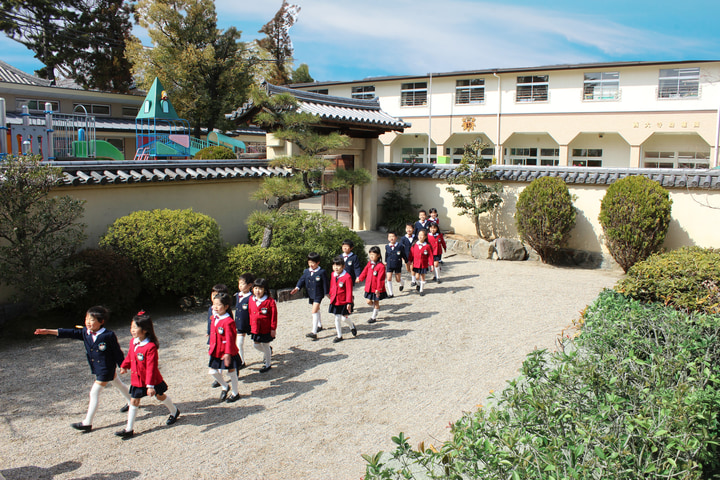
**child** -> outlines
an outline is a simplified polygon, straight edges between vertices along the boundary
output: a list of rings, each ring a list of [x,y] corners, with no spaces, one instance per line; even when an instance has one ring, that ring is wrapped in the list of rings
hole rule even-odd
[[[405,262],[407,271],[411,278],[411,288],[415,286],[415,279],[412,273],[411,265],[409,261],[409,257],[411,248],[414,244],[416,240],[416,237],[414,233],[414,225],[411,223],[406,223],[405,229],[406,233],[400,240],[400,244],[401,244],[404,250],[405,256]],[[403,285],[402,281],[399,290],[403,292]]]
[[[251,333],[255,348],[264,353],[264,366],[259,370],[260,374],[271,370],[271,360],[272,350],[270,343],[276,338],[277,320],[277,309],[275,301],[269,295],[269,289],[267,280],[263,278],[259,278],[254,281],[253,288],[253,296],[249,302]]]
[[[239,368],[245,368],[246,364],[244,349],[244,341],[246,334],[250,334],[250,326],[248,305],[249,300],[252,294],[252,288],[255,277],[249,273],[245,273],[239,276],[238,283],[238,288],[239,292],[235,295],[235,320],[237,332],[237,345],[242,364]]]
[[[342,326],[341,321],[344,321],[350,326],[352,335],[356,337],[357,331],[353,322],[349,321],[348,316],[352,313],[353,305],[353,292],[352,294],[353,282],[349,273],[344,270],[345,264],[343,257],[339,255],[334,258],[332,264],[333,272],[330,279],[330,291],[329,295],[331,304],[329,308],[329,313],[335,314],[335,322],[337,337],[332,341],[335,343],[342,341]]]
[[[217,293],[229,293],[226,284],[216,284],[212,289],[210,297],[211,304],[208,308],[207,323],[207,335],[208,339],[207,343],[209,344],[210,340],[210,336],[211,326],[213,318],[213,312],[212,301]],[[215,380],[211,386],[213,388],[220,387],[220,383]]]
[[[329,292],[329,287],[326,273],[320,266],[320,262],[321,258],[319,254],[312,252],[307,255],[308,267],[304,271],[296,286],[290,293],[293,295],[298,292],[300,288],[305,287],[309,298],[309,302],[312,306],[311,310],[312,316],[312,329],[311,333],[306,334],[306,338],[317,339],[317,333],[322,330],[321,316],[320,311],[320,304],[322,300]]]
[[[427,219],[427,213],[424,209],[419,211],[418,216],[419,216],[419,220],[415,222],[414,227],[414,232],[416,236],[420,230],[428,230],[428,226],[429,222]]]
[[[397,242],[397,236],[395,232],[388,232],[388,243],[385,247],[386,253],[385,257],[387,265],[386,266],[386,289],[390,298],[394,296],[392,285],[392,278],[394,273],[397,282],[400,283],[400,291],[403,291],[402,271],[403,261],[407,262],[407,256],[405,248],[401,244]]]
[[[416,279],[417,287],[416,287],[422,297],[424,295],[425,275],[428,270],[433,270],[433,264],[431,262],[432,253],[430,245],[426,242],[427,238],[427,234],[425,230],[420,230],[418,233],[418,239],[416,244],[411,249],[409,259],[409,263],[412,265],[413,273]]]
[[[115,433],[118,437],[129,438],[134,435],[134,424],[141,398],[147,396],[154,396],[169,409],[170,415],[166,422],[167,425],[173,425],[177,420],[180,414],[179,410],[173,403],[169,396],[164,395],[168,388],[158,368],[158,350],[159,344],[150,315],[142,311],[133,317],[131,324],[131,334],[133,338],[130,342],[128,355],[122,363],[120,370],[121,374],[131,371],[131,381],[130,394],[132,398],[128,413],[128,419],[126,428]]]
[[[345,264],[345,269],[350,275],[352,279],[353,283],[355,283],[357,278],[362,271],[362,265],[360,265],[359,258],[352,250],[354,247],[354,241],[347,239],[342,242],[342,254]]]
[[[431,247],[433,256],[434,274],[434,281],[441,283],[439,275],[439,265],[442,258],[442,253],[447,247],[443,235],[439,231],[439,226],[435,223],[430,223],[430,233],[428,236],[428,242]]]
[[[116,375],[116,368],[122,364],[124,356],[115,334],[103,326],[109,317],[109,311],[101,306],[93,306],[86,312],[85,323],[85,328],[79,327],[72,329],[36,329],[34,335],[54,335],[60,338],[72,338],[84,341],[87,358],[91,371],[96,377],[89,395],[90,399],[87,413],[85,419],[81,422],[71,424],[72,428],[86,433],[92,431],[92,422],[98,406],[100,393],[109,383],[116,387],[125,398],[129,404],[132,400],[127,387]],[[121,412],[128,411],[129,405],[122,408]]]
[[[385,281],[386,275],[385,266],[382,262],[380,249],[376,246],[369,248],[369,256],[370,260],[358,278],[358,282],[365,279],[365,292],[364,296],[367,300],[368,305],[373,306],[372,316],[367,322],[371,324],[376,322],[380,306],[380,300],[387,297],[385,290]]]
[[[429,224],[436,224],[438,227],[438,232],[439,230],[439,221],[438,212],[436,208],[430,208],[428,212],[429,216],[428,220]]]
[[[242,366],[242,361],[238,353],[238,348],[236,342],[237,331],[235,322],[231,314],[230,306],[232,297],[227,293],[220,292],[216,294],[213,300],[213,324],[211,329],[209,354],[210,358],[208,365],[209,372],[222,387],[220,401],[231,403],[239,399],[237,370]],[[228,396],[229,387],[222,375],[222,370],[227,370],[231,378],[232,394]]]

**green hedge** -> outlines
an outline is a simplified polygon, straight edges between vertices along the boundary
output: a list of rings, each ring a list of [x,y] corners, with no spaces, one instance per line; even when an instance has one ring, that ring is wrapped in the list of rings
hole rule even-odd
[[[218,224],[214,219],[206,215],[187,210],[164,210],[138,211],[116,220],[100,240],[100,246],[115,251],[128,258],[139,271],[145,289],[152,294],[174,293],[179,295],[207,293],[215,282],[225,274],[224,270],[219,271],[224,252]]]
[[[246,272],[250,272],[257,278],[266,278],[269,282],[270,288],[274,289],[294,286],[307,266],[306,256],[307,254],[292,246],[284,247],[274,247],[264,248],[258,245],[241,244],[229,249],[227,253],[227,265],[229,276],[226,281],[227,285],[236,285],[238,276]]]
[[[195,154],[193,158],[196,159],[206,160],[225,159],[235,159],[237,158],[233,151],[228,148],[224,146],[210,146],[202,149]]]
[[[626,277],[619,282],[614,289],[636,299],[648,302],[660,302],[684,310],[720,314],[720,249],[705,249],[698,247],[683,247],[677,250],[662,254],[656,254],[632,266],[627,273]]]

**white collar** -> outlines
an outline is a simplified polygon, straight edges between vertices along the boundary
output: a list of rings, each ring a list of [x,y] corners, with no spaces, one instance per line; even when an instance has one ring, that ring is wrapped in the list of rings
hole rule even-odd
[[[426,242],[417,242],[416,245],[422,247],[426,245]]]
[[[344,270],[339,274],[338,273],[333,271],[333,275],[338,278],[342,277],[344,275],[348,273]]]
[[[139,338],[134,338],[133,341],[136,347],[143,346],[150,342],[150,340],[146,337],[144,340],[140,341]]]
[[[89,329],[88,328],[88,333],[93,336],[96,337],[102,333],[106,330],[105,327],[103,327],[96,332],[89,331]]]
[[[238,295],[238,299],[241,300],[248,297],[252,295],[252,291],[248,291],[247,293],[239,292]]]
[[[226,318],[230,316],[228,312],[227,314],[227,310],[224,314],[219,316],[216,313],[216,319],[219,320]]]
[[[267,299],[267,294],[264,294],[263,297],[262,297],[258,299],[257,297],[253,296],[253,298],[257,303],[261,303]]]

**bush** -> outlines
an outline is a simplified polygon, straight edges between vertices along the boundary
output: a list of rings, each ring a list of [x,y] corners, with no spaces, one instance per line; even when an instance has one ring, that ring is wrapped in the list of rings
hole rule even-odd
[[[268,278],[270,288],[274,289],[294,286],[307,266],[305,255],[294,246],[264,248],[258,245],[241,244],[231,248],[227,253],[227,266],[229,275],[225,283],[229,285],[235,285],[239,276],[246,272],[250,272],[258,278]]]
[[[647,305],[605,290],[585,313],[583,331],[576,341],[566,340],[566,350],[548,355],[541,351],[532,352],[523,364],[521,377],[508,383],[508,388],[492,399],[496,406],[467,414],[452,426],[452,439],[439,448],[421,446],[414,451],[402,434],[393,438],[398,448],[389,456],[381,454],[366,455],[366,479],[447,478],[558,479],[610,478],[617,479],[680,478],[696,480],[715,477],[720,471],[720,458],[718,454],[720,399],[720,317],[709,315],[688,315],[657,304]]]
[[[332,258],[341,253],[342,242],[346,239],[352,240],[355,244],[353,251],[357,254],[362,265],[368,261],[363,240],[354,232],[329,216],[316,212],[308,212],[300,210],[288,210],[280,212],[261,212],[257,211],[250,215],[247,222],[251,245],[261,245],[265,225],[269,223],[273,224],[273,234],[270,246],[280,248],[294,247],[296,256],[293,260],[307,267],[306,256],[313,251],[319,253],[322,259],[321,264],[324,269],[329,270]]]
[[[209,146],[202,149],[195,154],[193,158],[195,159],[206,160],[235,159],[237,158],[234,152],[228,148],[224,146]]]
[[[136,269],[126,257],[107,249],[85,249],[70,257],[68,262],[78,266],[78,271],[73,279],[84,284],[86,288],[84,294],[73,302],[73,313],[84,313],[91,305],[102,305],[107,307],[115,314],[129,313],[136,307],[135,303],[141,291],[141,281]]]
[[[215,220],[206,215],[187,210],[164,210],[138,211],[116,220],[100,240],[100,246],[108,248],[128,258],[138,269],[145,289],[149,292],[162,294],[168,292],[180,295],[200,293],[204,294],[211,289],[215,279],[224,274],[218,271],[223,251],[219,226]]]
[[[720,314],[720,249],[705,249],[698,247],[684,247],[667,253],[651,255],[648,259],[638,262],[629,269],[625,278],[616,285],[615,290],[638,300],[649,302],[660,302],[678,309],[715,314]]]
[[[392,189],[384,194],[381,204],[382,216],[381,224],[385,226],[389,232],[395,232],[399,237],[404,235],[406,223],[414,224],[417,217],[417,211],[421,205],[412,203],[411,198],[409,183],[402,184],[394,183]]]
[[[609,187],[602,201],[599,220],[604,232],[609,252],[625,272],[636,263],[659,251],[667,233],[671,215],[671,201],[667,190],[657,183],[643,176],[631,176],[618,180]]]
[[[559,250],[565,246],[575,222],[576,211],[572,204],[572,199],[568,189],[563,180],[557,177],[541,177],[532,181],[520,194],[517,201],[515,217],[518,231],[522,240],[529,244],[540,256],[544,263],[552,263],[557,260]]]

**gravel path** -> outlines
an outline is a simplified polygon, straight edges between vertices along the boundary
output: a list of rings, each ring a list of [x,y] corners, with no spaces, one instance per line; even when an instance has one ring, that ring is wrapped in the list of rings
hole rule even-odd
[[[448,437],[447,424],[484,402],[490,390],[501,390],[507,380],[515,377],[526,354],[536,348],[554,348],[556,337],[603,288],[612,286],[620,276],[620,271],[551,268],[536,262],[496,262],[457,255],[445,259],[442,284],[429,283],[424,297],[407,290],[382,303],[379,322],[368,325],[369,312],[359,287],[355,289],[357,338],[345,331],[345,341],[333,344],[333,320],[324,301],[322,309],[325,329],[314,342],[304,337],[311,324],[307,300],[279,303],[278,337],[274,343],[273,370],[260,374],[261,353],[246,345],[249,367],[241,372],[241,400],[234,404],[218,403],[219,392],[208,377],[204,314],[183,314],[154,318],[160,343],[160,369],[182,414],[176,425],[166,428],[167,409],[153,400],[144,399],[135,426],[136,437],[123,441],[112,434],[124,426],[127,417],[119,412],[123,398],[111,388],[103,390],[92,433],[84,434],[70,429],[69,424],[84,418],[91,378],[81,342],[46,337],[12,343],[5,339],[0,345],[0,478],[13,479],[218,479],[358,479],[365,473],[361,454],[393,449],[390,437],[403,431],[415,447],[420,442],[439,444]],[[125,352],[130,338],[128,327],[114,327]],[[375,232],[365,232],[366,243],[382,242],[384,236]]]

